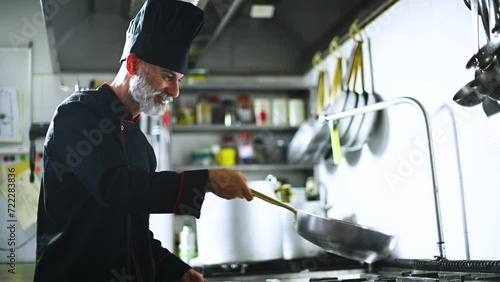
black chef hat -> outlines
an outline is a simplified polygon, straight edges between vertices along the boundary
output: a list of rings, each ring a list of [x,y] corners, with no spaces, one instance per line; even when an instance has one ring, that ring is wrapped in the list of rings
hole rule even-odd
[[[192,4],[176,0],[147,0],[136,16],[131,22],[127,31],[127,36],[122,56],[120,62],[124,61],[130,53],[134,53],[140,59],[150,64],[155,65],[174,71],[185,74],[187,70],[188,53],[192,41],[201,28],[204,20],[203,11]]]

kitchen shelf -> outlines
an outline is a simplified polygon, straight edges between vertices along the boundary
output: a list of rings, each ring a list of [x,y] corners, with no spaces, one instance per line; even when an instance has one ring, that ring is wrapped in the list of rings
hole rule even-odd
[[[213,165],[209,166],[192,165],[178,166],[174,166],[175,170],[180,171],[206,169],[228,168],[243,171],[268,171],[272,172],[281,171],[304,171],[313,169],[313,165],[301,165],[279,164],[243,164],[239,165],[225,167]]]
[[[218,125],[192,125],[180,126],[176,125],[172,126],[172,132],[176,133],[181,132],[224,132],[245,131],[296,131],[298,128],[298,126],[268,126],[250,125],[230,126],[228,127],[222,124]]]
[[[195,83],[193,84],[184,84],[180,86],[180,91],[187,90],[199,90],[203,91],[218,90],[236,90],[240,91],[261,90],[278,90],[282,91],[305,90],[309,90],[314,87],[313,85],[301,84],[295,84],[291,83],[287,84],[281,83],[250,83],[246,84],[238,83]]]

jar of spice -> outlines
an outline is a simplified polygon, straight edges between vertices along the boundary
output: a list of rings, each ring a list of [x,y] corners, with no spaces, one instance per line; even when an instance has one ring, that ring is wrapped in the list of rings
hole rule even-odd
[[[252,143],[251,138],[251,134],[248,132],[241,132],[240,135],[238,147],[238,158],[240,163],[252,163],[254,158],[253,144]]]
[[[223,124],[224,122],[224,111],[222,103],[220,96],[215,95],[210,97],[210,100],[212,112],[212,123],[215,124]]]
[[[248,95],[240,95],[238,99],[237,112],[238,117],[239,121],[243,124],[249,124],[254,122],[252,105],[250,101],[250,99]]]
[[[212,122],[212,113],[211,104],[209,101],[208,97],[204,95],[200,96],[196,105],[196,120],[198,125],[210,125]]]
[[[236,113],[235,104],[233,100],[225,99],[224,101],[223,99],[224,117],[224,122],[225,126],[231,126],[236,124]]]

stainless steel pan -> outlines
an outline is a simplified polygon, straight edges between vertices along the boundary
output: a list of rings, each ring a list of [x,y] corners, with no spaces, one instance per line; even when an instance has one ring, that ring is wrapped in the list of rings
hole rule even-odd
[[[289,210],[295,214],[295,229],[300,236],[329,252],[354,260],[361,262],[371,263],[383,258],[389,256],[396,243],[396,237],[392,235],[388,235],[369,227],[330,218],[325,218],[296,209],[279,201],[269,197],[256,191],[252,190],[254,196],[274,205],[282,207]]]

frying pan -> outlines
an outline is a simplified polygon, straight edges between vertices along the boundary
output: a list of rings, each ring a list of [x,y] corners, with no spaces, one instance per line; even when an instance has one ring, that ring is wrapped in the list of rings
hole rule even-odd
[[[377,114],[373,112],[363,114],[363,119],[362,123],[359,128],[355,138],[352,143],[345,147],[346,152],[352,152],[361,150],[363,146],[367,141],[377,121]],[[375,94],[373,79],[373,72],[371,50],[371,45],[369,37],[366,41],[368,46],[368,50],[369,58],[368,63],[370,70],[372,91],[369,94],[365,89],[364,57],[362,52],[360,52],[360,60],[359,64],[361,77],[361,82],[362,94],[364,98],[365,104],[361,106],[367,106],[376,103],[377,101]]]
[[[300,125],[297,131],[290,142],[289,149],[287,154],[288,162],[298,164],[313,164],[319,161],[317,155],[329,140],[329,128],[323,123],[316,118],[321,114],[320,110],[323,106],[324,100],[324,95],[325,77],[327,76],[326,71],[321,71],[318,80],[318,95],[316,103],[316,116],[310,117]]]
[[[396,237],[392,235],[388,235],[369,227],[330,218],[326,218],[322,217],[296,209],[277,200],[251,189],[254,196],[271,204],[287,209],[295,214],[295,227],[296,231],[300,236],[327,251],[347,258],[361,262],[371,263],[383,258],[389,256],[396,243]]]

